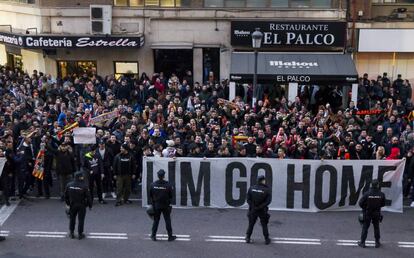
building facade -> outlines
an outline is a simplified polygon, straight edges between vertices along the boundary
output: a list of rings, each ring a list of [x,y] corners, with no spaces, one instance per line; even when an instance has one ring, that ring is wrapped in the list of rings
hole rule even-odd
[[[349,11],[350,46],[355,53],[354,58],[355,63],[360,74],[367,73],[371,79],[376,79],[377,75],[382,75],[385,71],[391,79],[396,79],[398,74],[414,82],[414,1],[410,0],[365,0],[363,1],[351,1]]]
[[[86,72],[96,69],[99,74],[119,74],[127,72],[135,74],[160,72],[175,73],[182,78],[187,71],[192,71],[194,81],[205,81],[214,76],[216,80],[230,78],[231,56],[234,51],[248,51],[252,48],[247,45],[242,47],[232,44],[231,26],[236,22],[279,21],[324,21],[329,22],[346,21],[346,1],[334,0],[95,0],[0,0],[0,64],[7,64],[13,67],[19,67],[28,72],[35,69],[57,76],[65,76],[70,74]],[[278,51],[276,47],[266,51]],[[313,50],[311,46],[307,51]]]

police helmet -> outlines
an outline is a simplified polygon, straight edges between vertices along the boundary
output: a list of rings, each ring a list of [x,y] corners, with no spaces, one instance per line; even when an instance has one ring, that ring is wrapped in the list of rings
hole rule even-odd
[[[258,175],[257,182],[259,183],[264,180],[266,179],[264,175],[260,175],[259,177]]]
[[[154,210],[153,205],[149,205],[146,210],[146,212],[151,219],[153,219],[154,215],[155,215],[155,211]]]
[[[165,171],[162,169],[158,171],[157,174],[159,178],[164,178],[165,174]]]
[[[379,181],[375,179],[375,181],[374,179],[371,183],[372,188],[378,189],[379,187]]]
[[[75,180],[82,181],[84,177],[84,176],[83,172],[79,171],[75,173]]]

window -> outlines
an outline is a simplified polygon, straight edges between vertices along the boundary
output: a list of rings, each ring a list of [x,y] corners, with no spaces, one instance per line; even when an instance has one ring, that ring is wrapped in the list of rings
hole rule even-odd
[[[138,62],[128,61],[115,61],[114,64],[115,77],[118,78],[122,75],[138,75],[139,71],[139,69]]]
[[[319,8],[331,8],[333,0],[204,0],[204,6],[212,8],[222,7],[237,8],[257,8],[278,7],[304,8],[312,7]],[[403,1],[409,1],[405,0]]]
[[[92,73],[97,71],[97,62],[95,61],[57,61],[58,71],[58,75],[61,79],[67,76],[80,76],[84,74],[87,74],[91,77]]]
[[[249,0],[251,1],[247,1],[246,6],[247,7],[267,7],[268,0]]]
[[[128,0],[114,0],[114,5],[117,6],[127,6],[128,4]]]
[[[133,7],[138,6],[144,6],[144,0],[129,0],[129,5],[131,6],[135,6]]]
[[[142,6],[149,7],[188,7],[192,6],[191,1],[192,0],[114,0],[114,6],[123,6],[140,7],[144,7]]]
[[[35,4],[36,2],[36,0],[0,0],[0,2],[13,2],[27,4]]]
[[[271,0],[271,4],[270,2],[271,6],[269,7],[289,7],[289,0]]]

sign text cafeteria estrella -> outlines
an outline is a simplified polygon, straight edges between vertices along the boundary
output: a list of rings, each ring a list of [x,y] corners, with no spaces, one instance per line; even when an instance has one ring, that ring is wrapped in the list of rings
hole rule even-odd
[[[0,43],[23,47],[24,48],[76,48],[95,47],[118,48],[135,48],[143,46],[143,38],[139,36],[132,37],[130,36],[125,37],[119,36],[112,37],[110,36],[106,37],[94,36],[77,36],[35,35],[26,35],[3,33],[0,32]]]
[[[231,28],[231,42],[233,46],[238,46],[251,47],[251,34],[256,28],[260,28],[263,33],[262,47],[267,48],[277,47],[298,48],[342,48],[345,46],[346,36],[346,22],[322,21],[239,21],[232,21]]]

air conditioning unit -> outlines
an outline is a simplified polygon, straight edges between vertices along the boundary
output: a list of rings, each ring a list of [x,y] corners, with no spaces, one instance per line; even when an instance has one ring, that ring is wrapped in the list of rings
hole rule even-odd
[[[111,34],[112,20],[112,6],[110,5],[90,5],[90,18],[91,30],[91,34]]]

